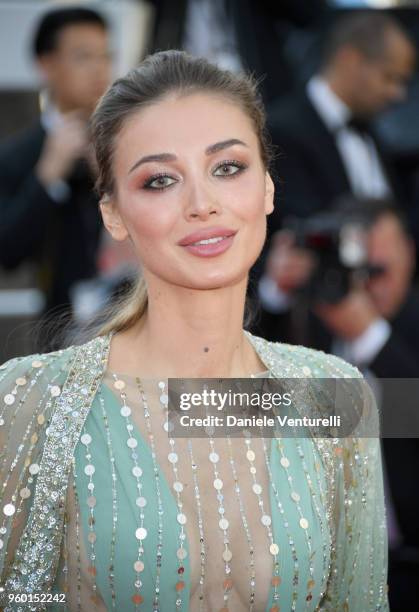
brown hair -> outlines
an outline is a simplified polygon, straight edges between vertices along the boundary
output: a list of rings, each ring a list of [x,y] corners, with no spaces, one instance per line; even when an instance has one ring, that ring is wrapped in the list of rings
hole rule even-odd
[[[116,138],[128,118],[146,106],[154,103],[173,93],[184,95],[197,92],[207,92],[227,98],[239,105],[252,121],[259,141],[261,158],[267,170],[272,159],[272,149],[267,135],[265,113],[262,101],[257,89],[257,82],[250,76],[242,74],[238,75],[222,69],[202,58],[196,58],[182,51],[173,50],[155,53],[149,56],[136,68],[130,71],[125,77],[117,79],[102,97],[92,117],[91,129],[98,170],[96,189],[101,199],[114,193],[113,161]],[[130,291],[108,310],[107,315],[97,331],[98,335],[129,329],[142,317],[147,307],[147,291],[144,279],[140,277],[133,285]]]

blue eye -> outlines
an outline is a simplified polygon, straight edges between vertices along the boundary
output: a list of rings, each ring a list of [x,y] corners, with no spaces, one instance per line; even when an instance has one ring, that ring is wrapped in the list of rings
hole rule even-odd
[[[143,188],[153,190],[162,190],[168,187],[177,181],[168,175],[164,174],[158,174],[160,175],[155,175],[151,177],[144,183]]]
[[[235,161],[225,161],[216,167],[214,174],[216,176],[227,177],[231,177],[243,171],[246,167],[245,165],[239,162]]]

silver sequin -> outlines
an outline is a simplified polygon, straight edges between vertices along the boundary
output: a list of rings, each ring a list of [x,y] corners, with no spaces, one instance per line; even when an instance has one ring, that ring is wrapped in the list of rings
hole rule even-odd
[[[137,539],[142,540],[144,540],[147,536],[147,531],[145,528],[141,527],[137,529],[135,533]]]
[[[6,504],[3,509],[3,513],[7,516],[12,516],[15,512],[16,509],[14,505],[9,503],[10,504]]]

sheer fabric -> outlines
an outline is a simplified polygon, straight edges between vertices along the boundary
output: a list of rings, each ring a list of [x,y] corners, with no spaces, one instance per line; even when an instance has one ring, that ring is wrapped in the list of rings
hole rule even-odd
[[[157,580],[160,584],[158,610],[176,609],[176,599],[181,599],[178,610],[221,609],[223,605],[223,548],[216,496],[206,480],[199,483],[206,544],[204,599],[201,605],[199,584],[201,564],[198,519],[188,442],[177,439],[179,479],[188,484],[183,496],[188,520],[182,594],[175,588],[179,581],[177,551],[179,544],[178,510],[173,489],[173,473],[167,458],[169,447],[167,433],[163,431],[158,381],[142,381],[149,405],[156,452],[154,462],[143,406],[135,380],[118,376],[125,383],[126,403],[131,406],[133,430],[142,471],[145,523],[148,528],[140,587],[136,587],[133,566],[138,545],[135,535],[138,521],[137,493],[125,422],[120,411],[124,403],[106,366],[110,336],[59,352],[16,359],[5,364],[0,371],[0,396],[4,404],[0,419],[1,464],[0,549],[1,583],[7,592],[65,594],[67,610],[153,609]],[[279,439],[251,441],[265,512],[272,518],[272,530],[279,547],[279,600],[273,600],[272,563],[266,526],[262,525],[258,498],[252,493],[244,440],[234,440],[233,451],[243,501],[241,510],[225,439],[215,440],[225,491],[225,513],[230,523],[233,585],[229,602],[232,611],[250,610],[251,572],[249,534],[254,547],[255,577],[254,610],[271,610],[277,604],[281,610],[387,610],[386,574],[387,568],[387,543],[379,440],[375,438],[307,439]],[[247,334],[272,377],[361,377],[359,372],[338,358],[305,348],[267,342]],[[360,412],[372,423],[379,419],[370,388],[363,382],[358,400]],[[207,460],[208,441],[192,440],[198,478]],[[6,603],[5,610],[45,609],[43,602],[22,605]],[[88,483],[94,481],[93,525]],[[92,479],[84,472],[87,463],[96,466]],[[135,604],[132,598],[138,589],[144,601]],[[48,607],[63,610],[64,606],[50,600]],[[81,442],[85,433],[91,437],[89,448]],[[162,560],[158,568],[159,524]],[[160,488],[160,521],[156,482]],[[245,515],[249,531],[242,526]]]

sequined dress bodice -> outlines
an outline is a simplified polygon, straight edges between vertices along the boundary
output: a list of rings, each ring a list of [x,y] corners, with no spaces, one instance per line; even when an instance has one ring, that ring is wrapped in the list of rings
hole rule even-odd
[[[259,499],[255,494],[246,453],[248,449],[243,439],[233,439],[230,450],[226,439],[214,439],[215,449],[220,458],[217,466],[223,485],[222,515],[213,485],[214,475],[208,457],[211,450],[207,439],[193,439],[189,448],[187,440],[177,438],[173,449],[169,447],[168,435],[163,428],[164,417],[158,398],[158,381],[143,381],[149,404],[158,473],[156,479],[149,437],[142,405],[134,381],[126,377],[117,377],[125,383],[126,403],[131,407],[130,424],[121,412],[123,405],[111,374],[107,373],[86,421],[81,440],[76,449],[74,466],[76,490],[80,508],[80,532],[86,555],[83,571],[87,581],[95,583],[99,599],[110,609],[135,610],[135,593],[142,597],[137,609],[154,610],[222,610],[225,574],[223,558],[224,542],[218,523],[223,516],[229,521],[229,546],[232,553],[228,610],[277,610],[315,610],[325,589],[329,571],[330,535],[324,504],[324,474],[313,444],[309,439],[283,440],[253,438],[250,448],[255,454],[256,482],[263,488]],[[174,449],[179,458],[177,466],[179,479],[185,485],[182,494],[183,510],[188,519],[184,544],[187,555],[181,563],[177,557],[180,525],[177,520],[178,509],[173,488],[174,477],[167,454]],[[144,569],[138,575],[135,570],[138,546],[135,534],[139,524],[139,496],[143,500],[144,524],[147,530],[143,555]],[[277,558],[279,565],[276,590],[271,582],[275,578],[267,526],[261,522],[263,516],[271,518],[273,539],[280,549]],[[201,545],[191,455],[194,461],[199,490],[205,549],[205,563],[201,564]],[[142,471],[140,495],[133,472],[136,464]],[[127,444],[128,438],[135,439],[138,445],[131,449]],[[82,442],[85,433],[92,439],[88,447]],[[94,474],[88,476],[86,466],[94,465]],[[236,484],[230,460],[231,455],[236,469]],[[250,595],[253,589],[254,595],[252,608]],[[203,574],[203,591],[199,585]],[[94,564],[88,559],[93,554]]]

